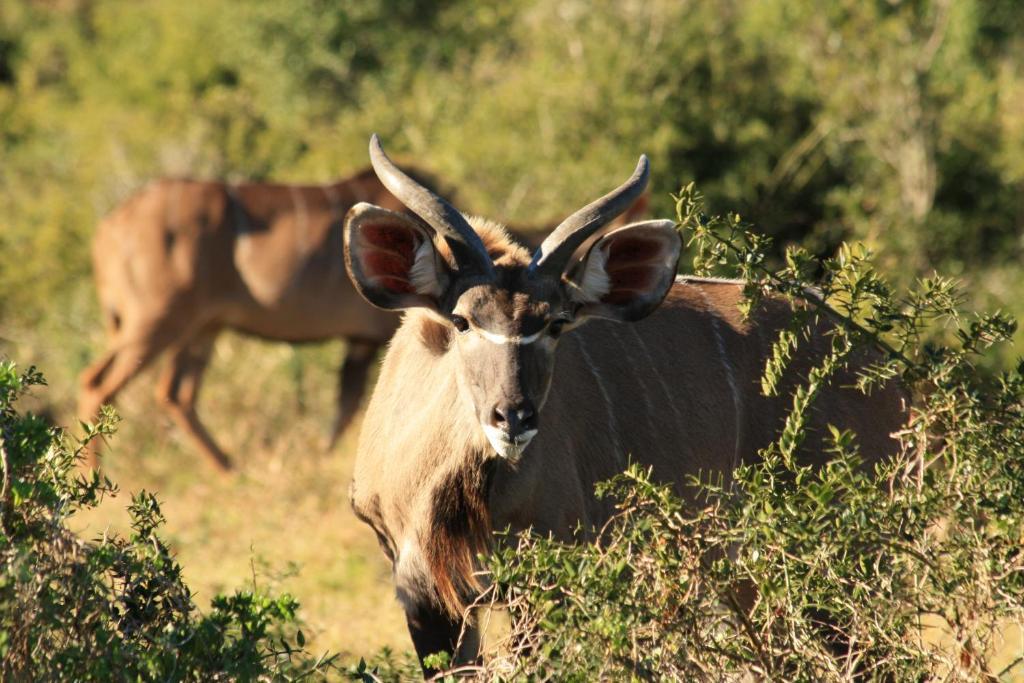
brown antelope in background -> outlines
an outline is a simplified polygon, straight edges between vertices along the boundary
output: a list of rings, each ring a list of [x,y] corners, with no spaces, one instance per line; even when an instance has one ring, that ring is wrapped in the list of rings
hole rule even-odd
[[[218,333],[227,328],[266,339],[299,342],[344,338],[348,347],[340,373],[338,410],[331,434],[332,445],[352,420],[364,394],[367,375],[379,348],[388,341],[399,323],[396,315],[367,305],[354,291],[341,259],[343,215],[358,201],[371,201],[398,211],[405,210],[368,169],[336,184],[309,186],[258,183],[238,184],[167,179],[154,182],[122,204],[100,224],[93,245],[94,273],[109,342],[107,351],[82,373],[79,415],[88,420],[155,357],[167,350],[171,360],[158,381],[157,396],[177,424],[220,469],[230,468],[230,461],[200,421],[195,406],[200,383]]]
[[[491,529],[528,528],[569,541],[579,523],[585,529],[599,527],[611,514],[610,504],[594,497],[594,484],[623,471],[629,458],[653,468],[654,476],[683,490],[686,477],[704,472],[728,473],[775,438],[791,403],[786,391],[773,399],[761,395],[759,379],[776,332],[790,320],[791,308],[782,301],[767,301],[746,320],[738,312],[742,287],[733,281],[675,277],[681,241],[673,221],[639,222],[599,235],[643,190],[649,177],[646,156],[627,183],[564,220],[532,256],[491,223],[465,216],[396,167],[373,137],[369,154],[379,178],[416,216],[362,203],[352,208],[344,224],[347,268],[360,293],[379,308],[408,311],[389,348],[363,422],[350,496],[355,513],[372,527],[393,566],[394,581],[418,655],[455,650],[468,606],[480,592],[475,556],[489,547]],[[873,460],[896,451],[895,432],[904,415],[899,388],[887,387],[868,398],[853,389],[829,388],[816,401],[805,458],[815,452],[815,436],[828,423],[857,432],[863,457]],[[800,376],[828,341],[818,337],[789,371]],[[477,647],[474,627],[469,623],[456,662],[473,659]],[[835,388],[851,385],[854,369],[834,381]]]
[[[332,447],[354,418],[366,390],[368,372],[379,351],[398,327],[398,316],[367,304],[354,290],[342,260],[342,222],[347,211],[358,201],[368,201],[400,212],[406,209],[381,184],[370,168],[342,181],[328,185],[306,186],[259,183],[239,184],[167,179],[154,182],[116,208],[100,225],[93,244],[94,273],[108,338],[108,351],[81,374],[79,417],[92,420],[102,404],[113,401],[118,391],[164,350],[171,358],[156,387],[157,397],[181,429],[218,468],[227,469],[231,463],[199,419],[195,408],[200,384],[218,333],[226,328],[271,340],[305,342],[338,338],[346,340],[346,355],[340,371],[337,412],[329,438]],[[517,238],[531,244],[543,228],[522,227]],[[632,216],[642,215],[647,205],[643,196],[627,212]],[[95,451],[89,453],[95,467]]]

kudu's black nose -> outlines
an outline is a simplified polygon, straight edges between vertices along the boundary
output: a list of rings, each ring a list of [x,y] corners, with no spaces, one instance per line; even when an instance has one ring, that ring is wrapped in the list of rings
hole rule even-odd
[[[490,422],[492,426],[501,429],[511,438],[515,438],[524,432],[536,429],[537,417],[532,404],[528,400],[517,405],[501,404],[495,405],[491,412]]]

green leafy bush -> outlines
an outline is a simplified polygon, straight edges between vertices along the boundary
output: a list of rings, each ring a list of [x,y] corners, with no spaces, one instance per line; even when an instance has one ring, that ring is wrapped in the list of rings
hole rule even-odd
[[[1010,0],[936,0],[872,3],[843,0],[824,7],[812,0],[651,0],[641,3],[554,3],[526,0],[484,5],[469,1],[380,0],[364,3],[288,2],[70,0],[58,3],[7,0],[0,7],[0,210],[7,224],[0,234],[0,311],[9,322],[38,323],[54,300],[92,306],[80,283],[89,276],[88,242],[98,219],[145,182],[163,174],[320,181],[365,167],[367,135],[373,131],[459,189],[462,209],[520,221],[554,220],[616,182],[642,150],[652,157],[655,210],[668,210],[667,194],[684,178],[696,178],[714,206],[737,208],[778,239],[801,241],[826,254],[843,238],[857,238],[880,250],[889,273],[911,278],[935,268],[973,281],[970,296],[1016,307],[1024,282],[1020,273],[1024,126],[1024,9]],[[81,330],[90,330],[96,315],[86,308]],[[67,305],[54,307],[67,327]]]
[[[730,485],[697,480],[685,497],[651,481],[643,470],[633,467],[598,492],[615,500],[618,511],[592,544],[570,545],[528,535],[510,539],[489,564],[497,598],[510,604],[513,623],[507,649],[488,660],[485,674],[505,678],[572,680],[728,680],[746,677],[783,681],[908,680],[1006,680],[1024,674],[1020,631],[1024,610],[1024,364],[989,381],[975,371],[980,353],[1011,336],[1016,325],[1002,314],[961,318],[956,286],[943,279],[922,280],[907,296],[897,297],[862,250],[844,247],[835,258],[819,263],[797,248],[786,251],[786,266],[776,272],[764,266],[766,243],[736,216],[705,216],[700,197],[690,185],[677,197],[678,221],[689,231],[696,272],[706,274],[726,270],[744,277],[749,306],[765,295],[794,299],[794,327],[781,334],[765,369],[763,387],[768,393],[817,315],[835,320],[831,351],[792,394],[793,410],[782,433],[757,462],[739,467]],[[863,391],[896,376],[913,390],[914,401],[900,457],[867,468],[859,457],[856,435],[832,430],[829,465],[819,469],[799,465],[791,456],[804,433],[803,417],[832,372],[865,345],[882,346],[884,357],[860,376]],[[949,343],[923,341],[937,327]]]
[[[129,507],[132,532],[127,538],[105,535],[88,544],[69,531],[68,520],[77,510],[96,505],[103,496],[115,494],[117,487],[99,474],[74,475],[83,444],[112,434],[116,420],[109,408],[95,426],[86,425],[86,441],[75,444],[41,417],[16,412],[17,399],[44,380],[33,368],[20,375],[11,361],[0,364],[0,454],[4,473],[0,501],[0,678],[7,680],[247,680],[307,678],[337,667],[335,656],[314,657],[304,650],[304,636],[296,623],[297,602],[287,595],[272,596],[252,589],[215,597],[207,613],[198,612],[174,558],[157,533],[163,521],[156,497],[143,491],[134,496]]]

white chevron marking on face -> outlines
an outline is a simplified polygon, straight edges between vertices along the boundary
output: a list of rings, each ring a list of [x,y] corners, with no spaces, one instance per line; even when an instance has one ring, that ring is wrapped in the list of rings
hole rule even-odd
[[[543,329],[531,335],[525,336],[507,336],[495,333],[482,329],[477,329],[476,332],[483,338],[495,344],[516,344],[523,345],[530,344],[538,340],[545,333]]]

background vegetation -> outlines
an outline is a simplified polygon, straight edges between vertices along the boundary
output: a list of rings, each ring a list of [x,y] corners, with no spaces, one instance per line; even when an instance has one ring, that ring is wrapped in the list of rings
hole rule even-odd
[[[825,5],[807,0],[658,0],[597,3],[527,0],[499,3],[366,0],[358,3],[249,1],[12,0],[0,4],[0,353],[44,367],[53,388],[28,404],[72,425],[76,375],[103,343],[89,267],[89,241],[98,218],[149,179],[163,175],[324,181],[365,166],[367,135],[377,130],[398,155],[434,171],[458,191],[460,207],[511,221],[555,219],[622,179],[642,150],[653,158],[653,213],[672,215],[671,191],[696,179],[712,211],[736,210],[776,240],[766,258],[780,265],[782,245],[799,242],[816,255],[831,255],[844,238],[873,249],[879,270],[902,288],[936,270],[961,281],[963,310],[1000,307],[1020,316],[1024,306],[1024,8],[1011,0],[839,0]],[[127,490],[157,490],[169,520],[164,533],[201,603],[258,575],[299,598],[313,651],[409,646],[375,539],[349,513],[345,494],[353,451],[351,438],[330,457],[322,453],[341,345],[295,348],[229,337],[219,342],[200,407],[212,430],[243,466],[237,479],[216,481],[155,409],[148,375],[121,394],[123,426],[107,457],[109,474]],[[131,526],[122,503],[107,501],[68,520],[85,537]],[[990,373],[1013,365],[1020,348],[1009,342],[974,365]]]

